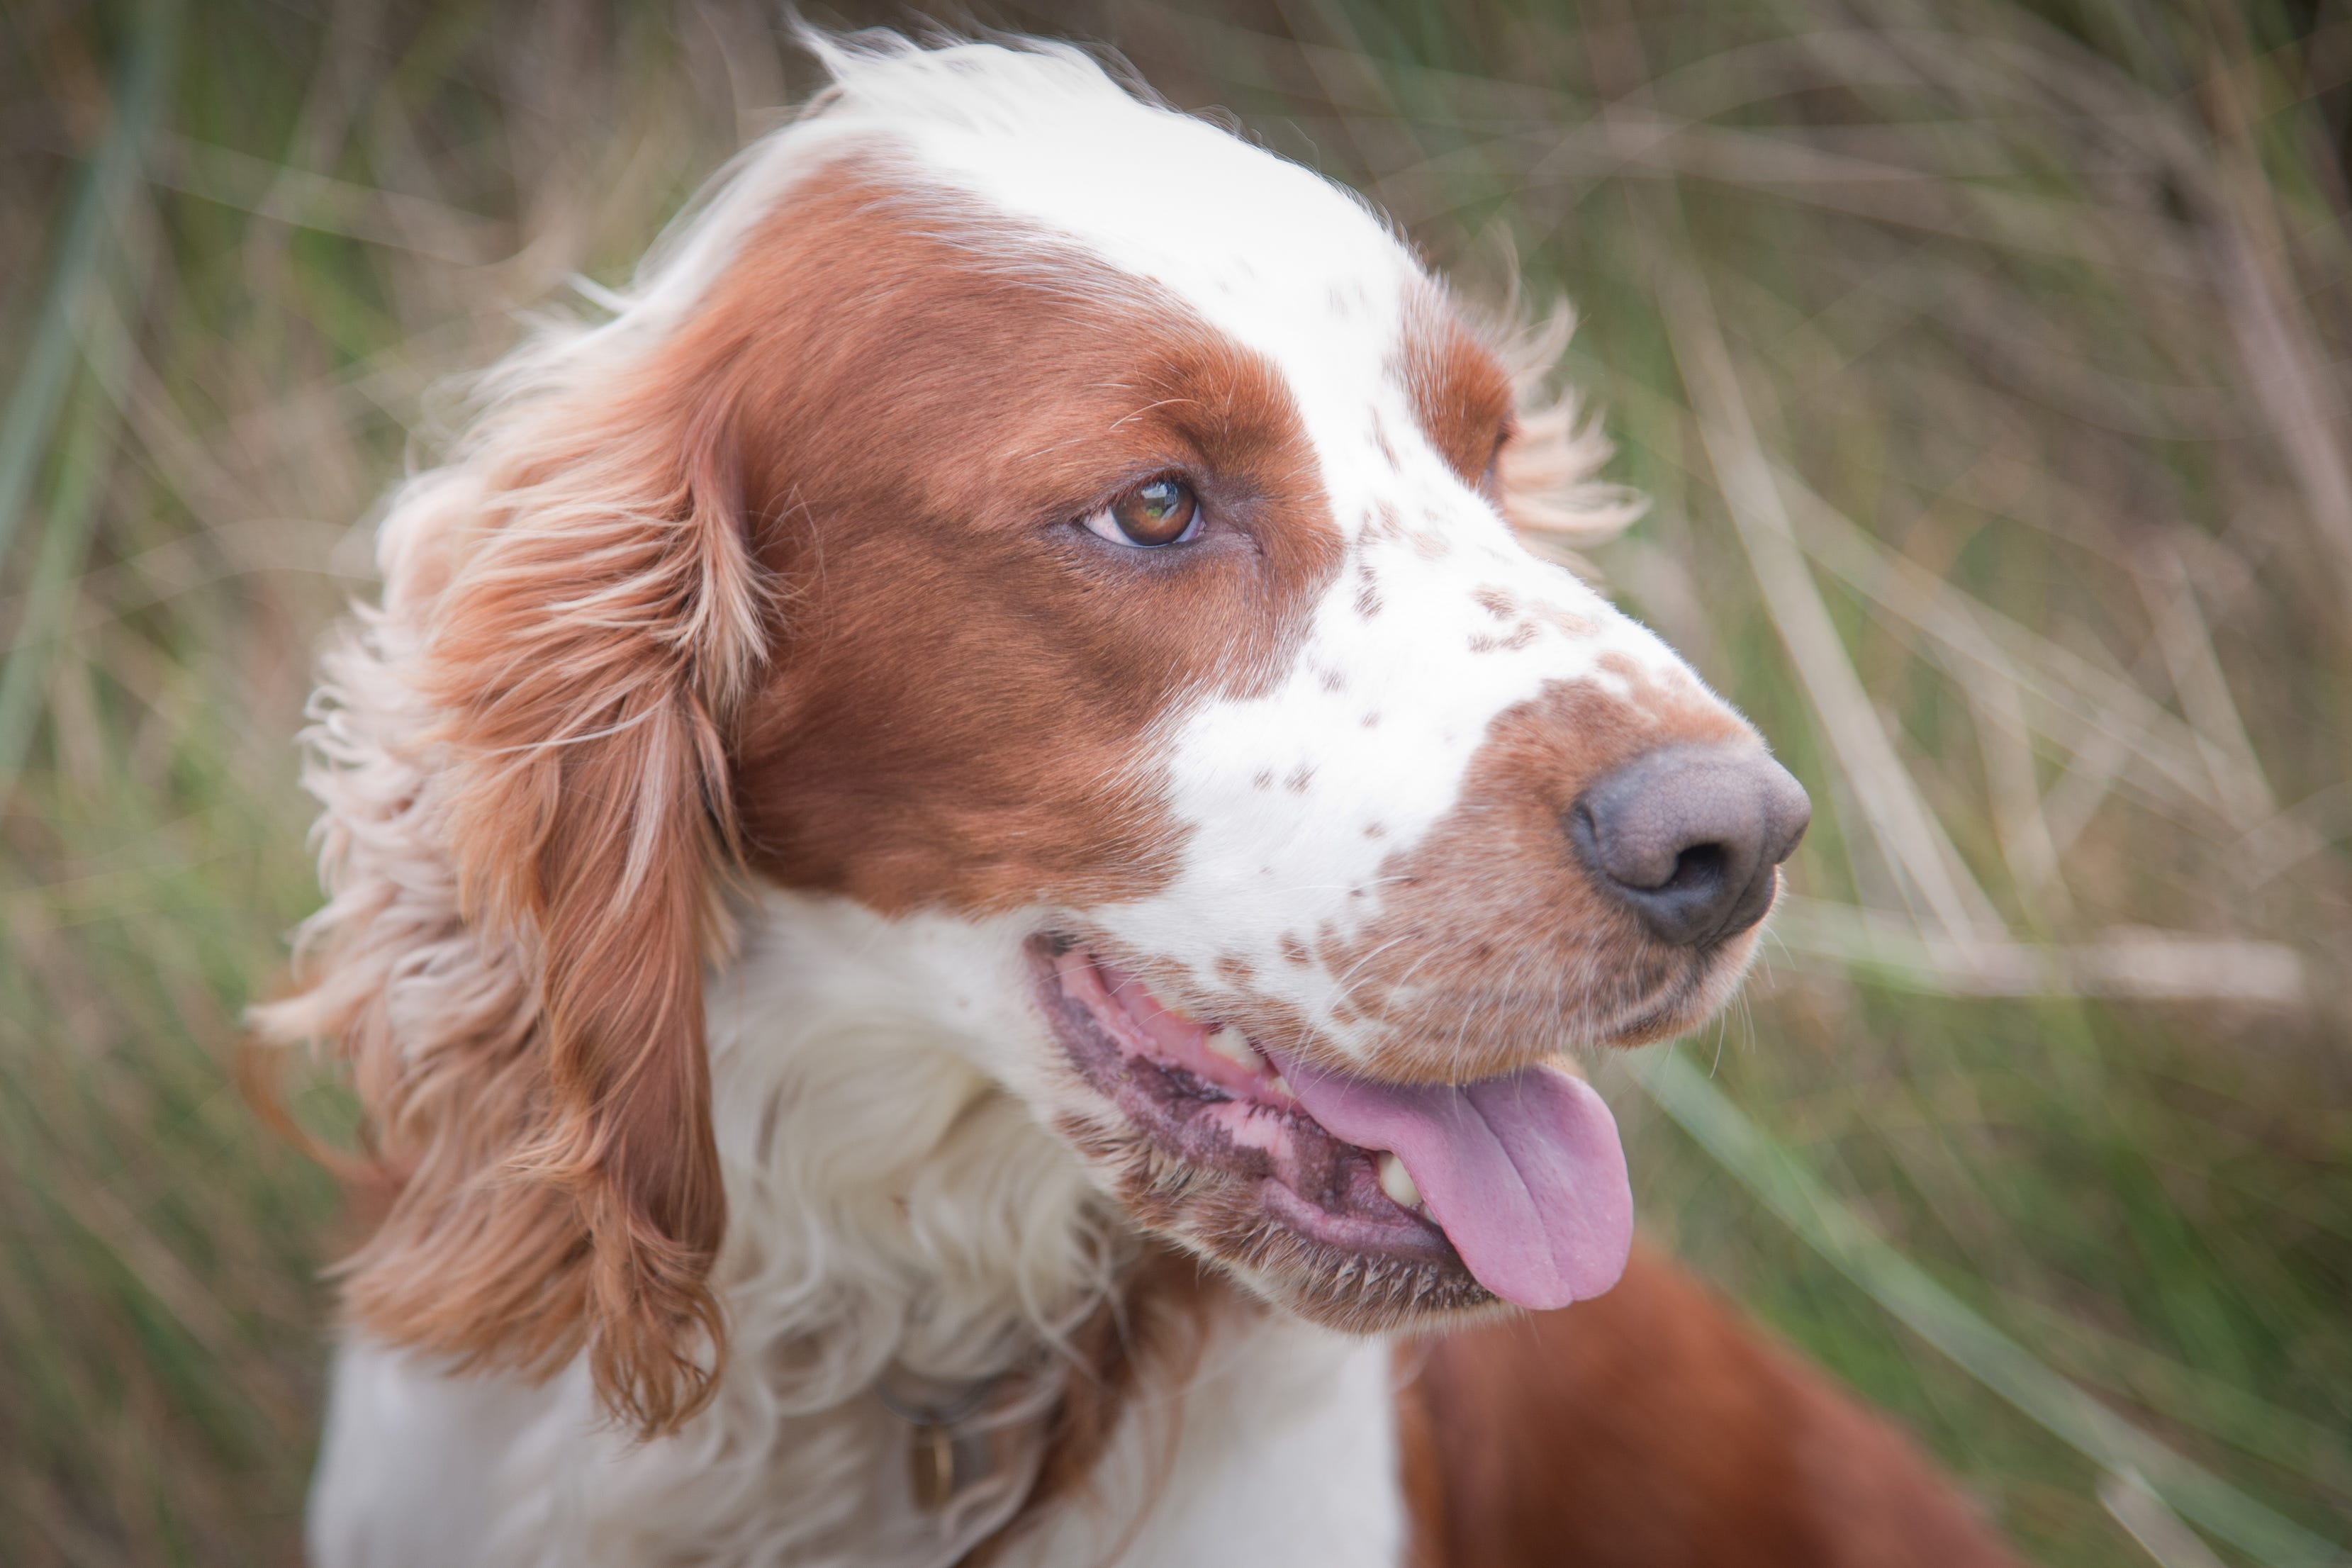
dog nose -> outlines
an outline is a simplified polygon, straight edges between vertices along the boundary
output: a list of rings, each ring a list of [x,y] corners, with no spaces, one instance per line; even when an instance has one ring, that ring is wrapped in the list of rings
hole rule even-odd
[[[1754,746],[1693,745],[1664,748],[1643,755],[1590,785],[1570,809],[1565,825],[1594,880],[1606,894],[1638,914],[1657,940],[1680,946],[1703,946],[1726,940],[1759,923],[1773,903],[1778,867],[1795,848],[1810,822],[1811,803],[1805,791],[1787,770]]]

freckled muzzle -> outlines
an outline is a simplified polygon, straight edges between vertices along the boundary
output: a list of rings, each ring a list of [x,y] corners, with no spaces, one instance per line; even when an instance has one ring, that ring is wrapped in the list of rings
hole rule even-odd
[[[1255,978],[1214,1006],[1275,1044],[1389,1081],[1459,1083],[1513,1071],[1565,1048],[1635,1046],[1696,1027],[1735,990],[1778,887],[1777,870],[1809,820],[1807,797],[1739,716],[1679,671],[1603,668],[1604,679],[1558,680],[1491,720],[1444,816],[1381,863],[1373,913],[1349,929],[1301,931],[1281,967],[1261,965]],[[1315,982],[1337,983],[1338,1000],[1317,1015]],[[1297,973],[1305,1006],[1276,988]]]
[[[1771,908],[1777,887],[1777,868],[1794,850],[1811,821],[1810,797],[1789,772],[1754,745],[1670,746],[1647,752],[1588,786],[1567,813],[1563,826],[1590,878],[1606,896],[1634,913],[1656,940],[1677,947],[1709,948],[1754,927]]]

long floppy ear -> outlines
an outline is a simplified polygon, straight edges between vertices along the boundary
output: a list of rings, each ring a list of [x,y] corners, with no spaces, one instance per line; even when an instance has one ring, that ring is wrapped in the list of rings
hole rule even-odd
[[[476,544],[436,614],[424,690],[446,717],[439,738],[450,747],[449,845],[469,920],[523,931],[538,960],[547,1080],[546,1112],[499,1174],[569,1195],[588,1245],[585,1288],[591,1364],[604,1400],[646,1428],[667,1427],[702,1402],[724,1328],[708,1282],[725,1220],[702,1029],[702,960],[718,925],[711,871],[733,848],[723,732],[763,654],[765,625],[740,514],[740,484],[716,427],[577,431],[569,451],[537,454],[508,480],[504,514]],[[547,1284],[509,1278],[491,1289],[526,1316]]]
[[[579,407],[528,406],[476,430],[463,463],[410,483],[384,527],[385,604],[330,661],[311,784],[327,802],[322,863],[332,897],[310,932],[325,958],[308,991],[257,1016],[267,1034],[331,1038],[356,1065],[360,1094],[403,1186],[383,1226],[345,1268],[348,1309],[370,1332],[472,1363],[546,1374],[585,1349],[602,1402],[642,1433],[671,1429],[709,1398],[725,1331],[709,1278],[726,1220],[702,1030],[702,964],[724,935],[715,881],[734,856],[725,735],[763,660],[770,624],[722,423],[604,400]]]

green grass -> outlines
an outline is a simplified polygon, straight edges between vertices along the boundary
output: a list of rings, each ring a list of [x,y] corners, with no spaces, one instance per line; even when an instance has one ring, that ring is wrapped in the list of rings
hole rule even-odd
[[[1106,3],[987,8],[982,20],[1115,42],[1180,104],[1225,106],[1267,144],[1359,185],[1484,293],[1571,294],[1586,319],[1571,359],[1655,508],[1596,564],[1769,733],[1821,803],[1768,966],[1736,1015],[1680,1049],[1825,1190],[1948,1296],[2133,1426],[2326,1541],[2352,1541],[2352,252],[2342,159],[2352,27],[2344,7],[2116,0],[1735,0],[1711,5]],[[331,1302],[317,1273],[345,1238],[331,1182],[257,1128],[230,1081],[240,1008],[277,981],[286,931],[313,899],[290,746],[320,632],[366,576],[368,510],[413,443],[430,452],[434,382],[490,357],[572,272],[613,280],[700,176],[814,79],[751,0],[677,6],[26,3],[0,18],[0,1560],[23,1564],[291,1562]],[[1923,1340],[1644,1096],[1630,1071],[1605,1085],[1627,1128],[1644,1219],[1701,1269],[1920,1434],[2044,1563],[2149,1563],[2103,1468]],[[323,1083],[304,1113],[349,1114]]]

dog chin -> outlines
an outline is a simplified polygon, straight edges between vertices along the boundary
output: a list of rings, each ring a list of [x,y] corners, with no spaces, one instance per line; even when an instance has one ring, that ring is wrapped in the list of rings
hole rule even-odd
[[[1603,1044],[1610,1048],[1633,1048],[1684,1035],[1706,1023],[1728,1004],[1745,980],[1760,943],[1758,932],[1750,931],[1704,952],[1694,954],[1684,967],[1656,986],[1652,993],[1619,1009],[1598,1032]]]

